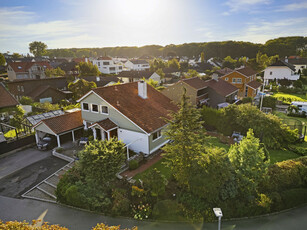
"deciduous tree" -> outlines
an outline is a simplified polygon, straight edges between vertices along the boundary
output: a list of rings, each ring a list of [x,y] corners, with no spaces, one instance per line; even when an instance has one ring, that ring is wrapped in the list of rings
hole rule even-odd
[[[100,72],[97,66],[92,64],[91,62],[80,62],[77,66],[79,72],[79,76],[81,77],[92,76],[99,76],[100,74]]]
[[[97,86],[95,82],[89,82],[83,79],[79,79],[73,82],[71,82],[68,84],[68,88],[73,94],[73,99],[76,100],[78,99],[93,88],[96,88]]]
[[[29,49],[30,53],[32,53],[35,57],[42,56],[46,53],[46,50],[48,46],[44,43],[40,41],[34,41],[29,44]]]

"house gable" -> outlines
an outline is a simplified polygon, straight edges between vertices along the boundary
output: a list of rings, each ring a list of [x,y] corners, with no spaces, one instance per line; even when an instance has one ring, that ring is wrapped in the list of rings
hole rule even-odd
[[[103,120],[107,118],[111,118],[120,127],[128,130],[147,133],[135,124],[129,119],[121,113],[106,101],[95,93],[91,91],[86,95],[77,101],[79,101],[80,102],[82,110],[82,119],[92,123],[97,122]],[[99,108],[98,113],[90,111],[92,110],[91,104],[92,105],[93,104],[98,105]],[[108,114],[103,114],[101,111],[101,106],[107,106],[108,108]],[[89,107],[89,111],[84,111],[82,105],[84,103],[88,103]]]

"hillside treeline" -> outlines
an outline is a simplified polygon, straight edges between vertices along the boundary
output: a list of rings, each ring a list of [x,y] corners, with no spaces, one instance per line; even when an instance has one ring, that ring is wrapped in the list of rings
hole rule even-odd
[[[281,57],[300,54],[302,51],[307,49],[307,37],[299,36],[293,37],[282,37],[275,39],[269,40],[264,44],[253,43],[249,42],[235,41],[211,42],[197,43],[187,43],[176,45],[171,44],[166,46],[150,45],[139,47],[115,47],[93,48],[80,48],[58,49],[49,49],[47,55],[51,57],[95,57],[108,55],[114,57],[126,57],[130,58],[135,57],[142,57],[177,56],[198,57],[203,51],[206,59],[213,57],[225,58],[226,56],[237,57],[245,56],[251,58],[255,58],[258,51],[265,53],[270,56],[277,55]]]

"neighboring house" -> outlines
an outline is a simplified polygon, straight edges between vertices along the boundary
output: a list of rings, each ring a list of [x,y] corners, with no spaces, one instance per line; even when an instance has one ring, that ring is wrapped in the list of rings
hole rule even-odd
[[[176,111],[177,107],[165,96],[143,81],[135,82],[93,89],[77,101],[81,104],[82,112],[82,118],[86,128],[92,128],[95,139],[103,140],[116,137],[124,142],[128,148],[136,152],[142,152],[147,155],[151,154],[160,148],[168,142],[164,137],[161,132],[167,124],[163,118],[168,118],[170,111]]]
[[[180,103],[184,87],[186,90],[186,94],[189,98],[189,101],[192,105],[200,107],[200,106],[205,105],[217,108],[218,104],[226,102],[232,103],[236,100],[237,96],[238,89],[236,87],[225,81],[220,79],[215,80],[213,79],[205,81],[197,77],[186,79],[181,80],[173,85],[168,87],[160,92],[162,93],[177,103]]]
[[[270,81],[275,81],[275,79],[278,83],[278,80],[287,79],[293,81],[299,80],[300,74],[295,74],[295,67],[291,64],[281,60],[277,60],[275,63],[267,67],[264,71],[264,83],[265,85],[269,84]]]
[[[32,93],[34,91],[42,86],[49,86],[55,89],[63,91],[67,90],[67,78],[65,77],[54,77],[52,78],[41,79],[23,80],[17,80],[10,82],[8,82],[8,88],[9,90],[18,101],[22,96],[30,96]]]
[[[158,82],[160,84],[162,81],[161,77],[156,72],[150,71],[124,71],[120,73],[117,76],[121,81],[125,83],[138,81],[143,79],[144,78],[147,80],[151,79]]]
[[[20,79],[42,79],[46,78],[45,71],[47,69],[52,69],[52,68],[48,62],[12,62],[8,64],[7,70],[8,74],[8,78],[11,82],[12,81]]]
[[[150,66],[148,62],[146,60],[136,59],[134,60],[129,60],[125,63],[125,67],[126,67],[131,70],[141,71],[144,70],[149,70]]]
[[[227,67],[226,67],[222,69],[215,70],[211,76],[212,76],[212,79],[220,78],[221,77],[234,71],[234,70]]]
[[[97,59],[92,61],[93,65],[96,65],[101,73],[106,74],[116,74],[120,73],[123,69],[123,66],[118,64],[115,64],[111,57],[100,57]]]
[[[213,67],[214,66],[209,63],[203,62],[197,62],[194,67],[191,68],[193,69],[200,73],[206,73],[204,72],[208,71],[212,70]]]
[[[67,91],[65,92],[63,92],[50,86],[51,85],[41,85],[41,86],[34,88],[32,92],[27,96],[31,98],[32,98],[33,101],[42,103],[47,102],[54,103],[58,103],[62,100],[64,100],[68,98],[66,97],[72,96],[67,93]]]
[[[64,71],[66,75],[71,76],[77,77],[79,75],[79,71],[77,67],[78,63],[76,62],[65,62],[61,63],[61,64],[56,67],[58,67]]]
[[[295,72],[299,74],[301,74],[303,70],[307,68],[307,58],[296,58],[298,57],[291,59],[289,57],[288,62],[288,63],[292,64],[295,68]]]
[[[256,81],[256,77],[257,71],[256,71],[249,67],[245,67],[237,69],[236,69],[231,72],[226,74],[220,78],[230,83],[235,86],[239,89],[238,93],[238,97],[242,98],[247,97],[255,97],[256,95],[254,89],[258,84],[260,86],[258,87],[257,87],[256,91],[260,89],[261,85],[255,82]]]
[[[97,87],[102,87],[112,85],[117,83],[121,81],[120,80],[118,77],[114,76],[108,76],[104,77],[98,76],[86,76],[88,77],[84,77],[83,79],[90,82],[95,82]]]
[[[54,68],[60,67],[58,66],[64,63],[68,63],[68,61],[66,59],[62,58],[53,58],[55,59],[50,59],[49,63],[52,67],[52,68],[56,69]]]
[[[8,117],[8,114],[6,110],[12,108],[16,107],[19,103],[18,102],[10,93],[1,82],[0,85],[0,122],[4,120]]]

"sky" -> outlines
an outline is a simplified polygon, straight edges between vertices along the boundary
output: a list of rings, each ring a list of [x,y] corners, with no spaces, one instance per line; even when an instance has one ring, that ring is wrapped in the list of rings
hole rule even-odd
[[[270,39],[285,36],[307,36],[307,0],[47,0],[0,0],[0,52],[16,52],[24,54],[29,53],[28,44],[33,41],[41,41],[47,44],[49,48],[84,48],[101,47],[157,45],[180,44],[194,42],[225,41],[227,40],[246,41],[257,43],[264,43]]]

